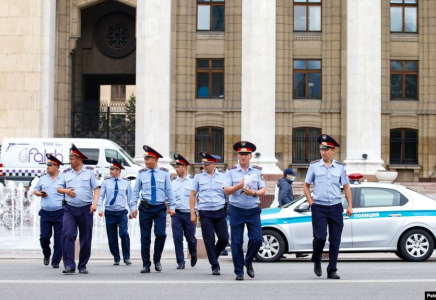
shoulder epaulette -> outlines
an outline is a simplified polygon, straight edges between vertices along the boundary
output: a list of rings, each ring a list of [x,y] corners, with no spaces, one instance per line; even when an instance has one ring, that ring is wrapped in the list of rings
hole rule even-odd
[[[172,176],[171,181],[173,181],[178,177],[173,177]]]
[[[86,169],[93,170],[94,170],[94,167],[88,166],[86,166]]]
[[[63,173],[67,173],[67,172],[72,170],[72,168],[67,168],[69,169],[65,169],[63,172]]]
[[[218,172],[225,173],[225,171],[218,169]]]
[[[255,165],[253,165],[253,168],[257,169],[262,170],[262,167]]]
[[[169,172],[169,170],[163,167],[161,167],[160,170],[162,170],[166,172]]]
[[[346,165],[344,163],[339,161],[334,161],[338,164],[341,165]]]
[[[196,173],[197,174],[199,174],[203,173],[203,170],[201,170]]]
[[[110,176],[106,176],[105,178],[104,176],[104,180],[110,179],[111,177]]]
[[[122,179],[130,182],[130,179],[126,178],[124,178]]]
[[[144,168],[140,170],[137,172],[140,173],[148,170],[146,169],[148,168]]]
[[[312,164],[316,163],[320,161],[320,159],[316,160],[309,163]]]
[[[188,177],[192,179],[193,178],[195,177],[191,175],[187,175],[190,176]]]
[[[228,168],[226,169],[230,170],[235,169],[238,167],[236,165]]]

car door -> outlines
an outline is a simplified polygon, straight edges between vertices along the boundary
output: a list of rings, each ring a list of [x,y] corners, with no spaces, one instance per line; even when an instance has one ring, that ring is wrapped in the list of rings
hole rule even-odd
[[[311,213],[310,208],[308,211],[302,212],[298,212],[294,211],[291,214],[290,224],[291,234],[293,240],[294,248],[297,250],[312,249],[313,241],[313,234],[311,218]],[[342,190],[341,195],[341,199],[344,209],[343,217],[344,219],[344,224],[341,241],[340,248],[352,248],[352,223],[350,218],[345,215],[345,211],[348,206],[345,196],[344,192]],[[325,249],[328,249],[329,245],[328,240],[328,233],[327,235],[327,240],[326,244]]]
[[[360,187],[356,193],[356,204],[354,208],[354,213],[352,217],[353,248],[368,248],[387,247],[392,239],[401,227],[411,210],[412,202],[398,190],[385,187]]]

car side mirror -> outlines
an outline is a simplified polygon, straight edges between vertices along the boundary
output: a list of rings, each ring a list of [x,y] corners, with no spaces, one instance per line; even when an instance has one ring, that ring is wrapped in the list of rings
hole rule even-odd
[[[310,207],[308,202],[305,202],[303,203],[294,209],[294,211],[299,212],[308,212],[310,211]]]

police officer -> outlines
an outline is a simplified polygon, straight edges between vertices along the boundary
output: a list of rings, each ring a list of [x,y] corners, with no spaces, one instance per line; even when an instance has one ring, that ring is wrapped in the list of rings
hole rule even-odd
[[[175,169],[178,176],[172,180],[172,188],[174,192],[175,200],[175,213],[171,219],[173,237],[175,248],[177,263],[177,269],[184,269],[185,265],[183,247],[183,235],[184,235],[188,244],[188,249],[191,256],[191,267],[195,267],[197,260],[197,241],[195,236],[196,230],[196,226],[191,222],[190,215],[190,193],[193,180],[193,176],[189,175],[187,171],[187,168],[190,164],[182,155],[178,154],[174,155],[175,163]]]
[[[51,154],[46,154],[47,160],[47,173],[42,176],[35,187],[34,194],[41,197],[41,210],[39,211],[40,221],[40,242],[44,257],[43,261],[46,266],[49,264],[51,254],[50,241],[54,229],[54,242],[52,262],[51,264],[53,268],[59,268],[59,264],[62,257],[62,221],[64,213],[62,206],[62,203],[64,196],[56,191],[61,177],[59,170],[59,166],[64,164]]]
[[[63,260],[65,268],[63,274],[74,274],[76,267],[74,255],[75,253],[75,242],[77,235],[77,226],[79,229],[80,249],[78,269],[80,274],[88,274],[86,266],[91,254],[91,249],[93,222],[93,214],[97,209],[97,205],[100,187],[97,174],[92,167],[83,165],[83,160],[88,158],[72,143],[69,156],[69,160],[71,168],[65,169],[59,183],[58,192],[66,195],[66,205],[64,205],[63,230],[62,233],[63,255]]]
[[[99,216],[105,216],[106,228],[108,239],[109,249],[114,258],[114,265],[120,265],[120,255],[117,235],[118,229],[121,241],[124,263],[127,265],[131,265],[130,256],[130,240],[128,232],[128,220],[127,216],[128,212],[125,206],[129,205],[130,211],[136,210],[136,206],[132,199],[132,189],[129,180],[120,178],[121,169],[125,169],[120,162],[114,158],[110,158],[110,175],[112,176],[107,178],[102,182],[98,205]],[[105,207],[103,211],[103,204],[106,197]]]
[[[160,262],[166,238],[166,215],[167,207],[165,202],[168,201],[169,207],[168,211],[172,217],[174,213],[174,198],[172,190],[169,170],[165,168],[158,168],[158,159],[163,157],[156,150],[144,144],[143,148],[145,152],[144,156],[146,168],[140,170],[133,190],[133,200],[136,204],[139,198],[141,201],[139,208],[140,213],[139,219],[141,234],[141,252],[143,263],[143,268],[140,273],[150,273],[150,268],[151,264],[150,257],[151,231],[154,221],[154,231],[155,237],[153,261],[155,266],[155,271],[162,271],[162,266]],[[137,210],[132,210],[132,216],[136,218]]]
[[[234,268],[236,276],[236,280],[244,280],[244,265],[247,267],[247,276],[254,278],[255,275],[252,263],[262,244],[262,233],[260,216],[261,212],[259,196],[265,195],[265,183],[262,177],[262,168],[251,164],[252,152],[256,151],[256,145],[247,141],[242,141],[234,144],[233,149],[237,152],[238,164],[227,169],[224,192],[230,196],[230,205],[229,210],[231,234],[231,245]],[[244,261],[243,243],[244,229],[247,225],[249,241],[246,255]],[[245,183],[245,179],[252,182]]]
[[[227,225],[225,205],[224,184],[226,177],[224,171],[216,169],[216,161],[222,158],[217,155],[210,154],[205,152],[198,153],[201,157],[204,170],[199,172],[195,175],[191,190],[190,200],[191,222],[197,224],[197,217],[195,211],[195,203],[198,192],[198,207],[202,233],[203,238],[208,258],[211,265],[213,275],[220,275],[220,266],[218,260],[221,253],[227,245],[229,237]],[[215,245],[215,234],[219,238]]]
[[[323,249],[326,241],[327,231],[327,225],[329,232],[329,264],[327,268],[328,279],[340,279],[337,273],[337,262],[343,226],[343,207],[341,201],[341,184],[343,187],[348,204],[346,212],[347,217],[353,215],[351,189],[345,172],[345,168],[344,164],[333,159],[335,148],[340,146],[332,137],[322,133],[317,139],[320,146],[320,151],[322,159],[311,162],[304,184],[304,193],[311,208],[312,213],[313,241],[313,249],[312,262],[314,262],[314,271],[317,276],[322,276],[321,262]],[[314,183],[313,195],[313,199],[309,189],[311,183]]]

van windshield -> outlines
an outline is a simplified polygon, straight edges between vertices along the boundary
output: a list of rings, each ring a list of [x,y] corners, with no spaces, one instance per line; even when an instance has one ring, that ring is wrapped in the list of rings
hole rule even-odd
[[[121,147],[117,149],[125,156],[127,161],[132,164],[140,166],[139,165],[139,164],[135,162],[131,156],[123,149]]]

